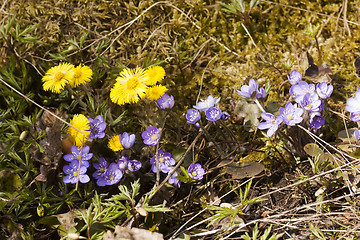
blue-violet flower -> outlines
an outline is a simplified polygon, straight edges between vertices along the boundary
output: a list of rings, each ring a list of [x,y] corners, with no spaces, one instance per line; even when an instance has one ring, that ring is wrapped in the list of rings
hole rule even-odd
[[[283,121],[282,117],[278,116],[276,118],[273,114],[269,113],[261,113],[261,117],[267,122],[262,122],[258,124],[258,128],[261,130],[268,129],[267,134],[268,137],[270,137],[275,133],[279,126],[282,122]]]
[[[75,184],[79,178],[80,183],[86,183],[90,181],[90,179],[88,175],[86,173],[87,169],[88,168],[82,165],[81,165],[79,170],[79,161],[77,160],[73,160],[70,164],[63,167],[63,170],[65,174],[68,174],[63,178],[63,182],[66,183],[68,183]]]
[[[205,172],[200,163],[195,163],[197,164],[191,163],[189,167],[188,168],[188,172],[190,177],[196,180],[200,180],[202,179]]]
[[[186,116],[187,122],[191,124],[194,124],[201,119],[201,117],[200,112],[194,109],[188,109]]]
[[[165,109],[169,109],[173,107],[174,105],[174,98],[171,94],[170,97],[168,94],[164,94],[162,97],[157,100],[157,105],[159,108],[164,110]]]
[[[318,95],[321,99],[327,99],[332,94],[333,90],[333,85],[329,84],[328,86],[326,82],[321,82],[323,83],[318,83],[316,86],[316,91]]]
[[[294,126],[299,123],[304,119],[301,117],[303,113],[303,109],[296,107],[296,104],[293,105],[291,102],[288,102],[285,106],[285,108],[281,107],[280,106],[279,113],[283,120],[283,122],[289,126]]]
[[[105,134],[104,131],[106,127],[106,123],[104,121],[103,117],[100,115],[98,115],[95,119],[89,118],[88,117],[90,129],[90,133],[89,137],[93,139],[100,138],[104,138]]]
[[[158,143],[160,136],[160,130],[152,126],[149,126],[142,134],[142,136],[144,144],[149,145],[156,145]]]
[[[212,97],[210,94],[206,100],[203,100],[195,105],[193,105],[194,108],[200,111],[206,111],[211,107],[213,107],[218,104],[221,98]]]
[[[206,114],[206,118],[208,121],[212,121],[214,122],[220,119],[222,115],[222,113],[220,109],[213,107],[211,107],[206,111],[205,116]]]
[[[159,169],[164,173],[168,173],[171,169],[170,167],[176,164],[175,160],[172,157],[171,153],[168,152],[164,152],[164,151],[160,149],[158,152]],[[155,156],[151,158],[150,162],[152,165],[152,170],[155,174],[157,172],[156,163],[156,154]]]
[[[123,148],[127,149],[131,148],[135,141],[135,134],[131,134],[130,136],[127,132],[125,132],[121,135],[119,135],[120,142],[123,147]]]
[[[302,78],[302,74],[299,72],[295,70],[293,70],[290,72],[290,76],[289,74],[288,79],[291,85],[294,85],[300,82]]]

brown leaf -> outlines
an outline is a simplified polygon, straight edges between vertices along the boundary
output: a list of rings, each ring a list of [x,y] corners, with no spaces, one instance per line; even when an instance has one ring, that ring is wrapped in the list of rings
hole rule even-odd
[[[162,240],[164,239],[162,234],[143,229],[135,228],[131,228],[121,227],[117,225],[115,228],[114,232],[109,231],[103,235],[103,240],[154,240]]]
[[[233,179],[241,179],[246,178],[253,177],[257,175],[262,172],[265,168],[263,164],[256,162],[249,162],[242,164],[240,164],[236,162],[232,162],[224,167],[226,173],[230,174],[231,175]],[[220,164],[224,164],[223,162]]]

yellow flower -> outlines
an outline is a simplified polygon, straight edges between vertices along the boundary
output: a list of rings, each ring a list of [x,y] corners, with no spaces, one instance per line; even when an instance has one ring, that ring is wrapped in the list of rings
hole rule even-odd
[[[110,97],[113,102],[117,104],[122,105],[128,103],[137,103],[140,99],[144,98],[147,89],[146,82],[148,80],[147,75],[144,74],[144,70],[138,67],[135,69],[124,69],[117,78],[115,84],[112,88],[110,92]]]
[[[88,118],[81,114],[76,114],[70,122],[71,125],[73,125],[75,128],[70,127],[68,131],[68,135],[69,134],[72,141],[76,146],[80,147],[84,144],[85,144],[90,134],[90,127]],[[81,130],[83,133],[82,133],[78,131],[79,130]],[[74,128],[79,129],[77,130]]]
[[[145,73],[148,77],[148,81],[145,83],[148,85],[154,85],[158,82],[161,82],[163,79],[165,75],[165,69],[160,66],[155,66],[148,68],[145,72]]]
[[[51,91],[56,93],[60,93],[60,91],[64,89],[65,85],[72,79],[74,72],[74,67],[72,64],[68,63],[61,63],[57,66],[55,66],[51,68],[47,71],[45,75],[42,79],[43,85],[43,89],[46,91],[50,90]]]
[[[84,85],[91,80],[93,73],[92,69],[90,67],[86,66],[81,66],[81,63],[80,65],[74,68],[74,73],[72,79],[70,79],[69,84],[72,87],[76,87],[82,84],[84,84]]]
[[[114,151],[119,151],[123,150],[123,147],[121,143],[120,144],[120,140],[119,135],[116,135],[114,136],[109,140],[108,147]]]
[[[166,87],[161,85],[158,85],[151,87],[147,89],[146,93],[146,97],[150,99],[155,101],[157,100],[164,95],[166,91]]]

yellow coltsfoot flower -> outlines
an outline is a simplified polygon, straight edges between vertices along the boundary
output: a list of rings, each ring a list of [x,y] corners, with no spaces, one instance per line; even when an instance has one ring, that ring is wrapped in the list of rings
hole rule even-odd
[[[90,82],[93,74],[93,72],[91,68],[87,66],[82,66],[80,63],[80,65],[74,68],[74,73],[72,79],[70,79],[69,84],[72,87],[76,87],[82,84],[84,85],[88,82]]]
[[[165,69],[160,66],[155,66],[148,68],[145,72],[145,73],[148,77],[148,81],[145,83],[148,85],[154,85],[158,82],[160,82],[164,79],[165,73]]]
[[[117,77],[116,82],[112,88],[110,92],[110,99],[115,103],[119,105],[123,105],[127,103],[137,103],[141,99],[145,97],[145,93],[148,87],[147,87],[146,83],[148,79],[147,75],[144,74],[144,69],[138,67],[135,69],[125,69],[121,72],[119,77]]]
[[[72,142],[78,147],[80,147],[85,144],[90,134],[90,127],[88,118],[87,118],[82,114],[76,114],[70,122],[71,125],[75,127],[76,128],[71,127],[68,129],[68,133]]]
[[[155,101],[162,97],[165,93],[166,91],[166,87],[161,85],[158,85],[151,87],[147,89],[146,93],[146,97],[151,100]]]
[[[55,66],[51,68],[47,71],[45,75],[42,79],[43,84],[43,88],[45,91],[49,91],[49,90],[55,93],[60,93],[64,88],[67,83],[73,78],[74,72],[74,67],[72,64],[68,63],[61,63],[57,66]]]

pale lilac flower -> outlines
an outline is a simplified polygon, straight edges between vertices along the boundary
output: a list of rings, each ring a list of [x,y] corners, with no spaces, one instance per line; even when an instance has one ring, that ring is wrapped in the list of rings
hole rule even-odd
[[[193,163],[192,162],[188,168],[188,172],[190,177],[196,180],[200,180],[204,177],[203,176],[205,173],[204,169],[202,168],[201,164],[197,163],[195,164]]]
[[[221,119],[224,120],[228,120],[230,116],[229,113],[225,112],[222,112]]]
[[[308,111],[313,112],[317,112],[321,109],[320,108],[321,103],[322,103],[317,94],[314,94],[306,93],[300,103],[303,108]]]
[[[180,179],[177,178],[178,174],[176,171],[175,171],[168,180],[169,184],[171,184],[178,187],[179,189],[181,184],[181,183]]]
[[[261,87],[259,91],[258,86],[258,82],[253,79],[250,79],[249,84],[250,85],[244,85],[242,86],[240,92],[238,89],[237,91],[238,95],[239,95],[244,98],[263,98],[266,96],[266,92],[264,88]]]
[[[142,163],[136,160],[129,160],[127,163],[127,167],[129,171],[133,172],[137,171],[142,167]]]
[[[149,126],[142,134],[142,136],[144,144],[149,145],[153,145],[153,146],[157,144],[159,140],[160,136],[160,130],[152,126]]]
[[[306,93],[315,94],[315,85],[313,84],[308,84],[308,83],[304,81],[301,81],[297,84],[292,86],[289,91],[290,95],[294,98],[297,103],[300,103]]]
[[[173,107],[174,105],[174,98],[171,94],[170,97],[168,94],[164,94],[162,97],[157,100],[157,105],[159,108],[164,110],[165,109],[169,109]]]
[[[100,157],[100,164],[93,164],[93,166],[96,170],[97,169],[93,174],[92,176],[97,180],[96,184],[99,186],[105,186],[106,184],[105,174],[107,170],[107,162],[104,157]]]
[[[293,70],[290,72],[290,76],[289,74],[288,79],[291,85],[294,85],[300,82],[302,78],[302,74],[299,72],[295,70]]]
[[[119,169],[117,163],[111,163],[106,171],[104,176],[106,183],[106,185],[111,185],[115,184],[119,182],[123,175],[122,171]]]
[[[321,82],[323,83],[318,83],[316,86],[316,91],[318,95],[321,99],[327,99],[332,94],[333,90],[333,85],[329,84],[328,86],[326,82]]]
[[[172,157],[171,153],[165,152],[164,151],[160,149],[158,152],[158,156],[159,168],[163,173],[168,173],[171,169],[170,167],[176,164],[175,160]],[[156,163],[156,156],[155,156],[151,158],[150,162],[152,165],[152,170],[155,174],[157,172]]]
[[[201,117],[200,112],[194,109],[188,109],[186,116],[187,122],[191,124],[194,124],[201,119]]]
[[[67,154],[63,156],[64,160],[71,162],[74,160],[81,160],[81,165],[85,166],[86,168],[89,167],[89,163],[88,160],[89,160],[93,157],[93,153],[89,153],[90,148],[88,147],[90,146],[85,146],[81,149],[83,150],[77,148],[77,146],[73,145],[70,148],[72,153],[71,154]]]
[[[90,133],[89,137],[93,139],[100,138],[104,138],[105,134],[104,131],[106,127],[106,123],[104,121],[103,117],[100,115],[98,115],[95,119],[89,118],[88,117],[90,129]]]
[[[210,107],[206,112],[205,115],[206,113],[206,118],[208,121],[212,121],[214,122],[218,120],[222,117],[222,113],[220,109],[214,107]]]
[[[360,137],[360,131],[357,129],[355,129],[354,134],[354,136],[357,141],[359,141]]]
[[[356,95],[352,98],[347,99],[347,105],[345,106],[345,110],[351,113],[360,112],[360,86],[359,88],[355,94]]]
[[[322,116],[319,112],[314,112],[310,114],[309,123],[310,127],[314,129],[317,129],[321,128],[321,127],[325,122],[324,118]]]
[[[70,164],[63,167],[63,170],[65,174],[68,174],[63,178],[63,182],[66,183],[68,183],[75,184],[79,178],[79,182],[84,183],[86,183],[90,181],[90,179],[88,175],[86,173],[87,169],[88,168],[82,165],[81,165],[79,170],[79,161],[77,160],[73,160]]]
[[[135,141],[135,135],[133,134],[130,135],[126,132],[125,132],[121,135],[119,135],[119,139],[122,146],[126,149],[127,149],[131,148]]]
[[[350,119],[355,122],[359,122],[360,120],[360,112],[351,112],[350,115]]]
[[[211,107],[213,107],[218,104],[221,98],[212,97],[210,94],[206,100],[203,100],[195,105],[193,105],[194,108],[200,111],[206,111]]]
[[[127,164],[129,160],[129,156],[126,154],[125,154],[117,161],[118,167],[121,171],[123,171],[127,168]]]
[[[303,113],[303,109],[296,107],[296,104],[293,105],[291,102],[288,102],[285,106],[285,108],[281,107],[280,106],[279,113],[283,120],[283,122],[289,126],[294,126],[299,123],[304,119],[301,117]]]
[[[267,122],[262,122],[258,124],[258,128],[261,130],[268,129],[267,134],[268,137],[271,137],[277,130],[279,126],[282,122],[283,121],[282,117],[278,116],[276,118],[273,114],[267,113],[261,113],[261,117]]]

